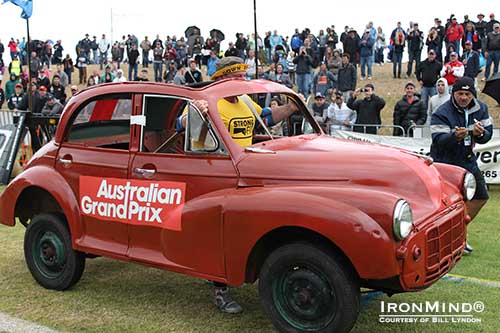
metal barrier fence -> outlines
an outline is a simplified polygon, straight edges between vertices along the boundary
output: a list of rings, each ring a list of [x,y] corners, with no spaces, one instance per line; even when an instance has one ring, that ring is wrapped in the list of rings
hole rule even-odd
[[[372,131],[369,129],[374,129],[376,135],[392,136],[394,132],[394,129],[399,129],[403,135],[404,136],[406,136],[406,133],[403,127],[398,125],[383,125],[363,124],[357,124],[353,126],[357,128],[358,129],[362,129],[361,133],[365,133]],[[332,134],[330,132],[330,128],[328,125],[327,128],[328,134]],[[371,134],[373,133],[368,133]]]
[[[6,109],[0,109],[0,126],[2,126],[12,124],[14,123],[14,117],[19,115],[24,112],[28,112],[26,111],[14,111]]]

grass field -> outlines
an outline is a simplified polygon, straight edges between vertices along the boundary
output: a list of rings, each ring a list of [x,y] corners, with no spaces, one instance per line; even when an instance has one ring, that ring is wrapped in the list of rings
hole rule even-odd
[[[82,279],[73,289],[65,292],[57,292],[44,289],[34,282],[24,262],[23,249],[24,226],[18,225],[14,228],[0,226],[0,311],[65,332],[272,332],[273,327],[261,309],[255,284],[234,289],[234,295],[246,310],[240,315],[232,316],[219,313],[211,303],[211,287],[201,280],[177,274],[103,258],[87,260],[87,266]],[[416,293],[395,295],[390,298],[377,292],[363,297],[361,313],[354,332],[496,332],[500,329],[497,322],[500,312],[500,288],[476,283],[468,280],[459,281],[446,279],[440,281],[427,290]],[[484,280],[499,280],[500,272],[498,237],[500,230],[498,219],[498,207],[500,203],[500,187],[491,187],[491,199],[475,221],[470,225],[469,232],[470,242],[476,247],[473,255],[464,257],[451,273]],[[383,324],[378,322],[381,301],[401,303],[416,302],[484,302],[485,312],[475,314],[475,318],[481,319],[481,323],[451,323]]]

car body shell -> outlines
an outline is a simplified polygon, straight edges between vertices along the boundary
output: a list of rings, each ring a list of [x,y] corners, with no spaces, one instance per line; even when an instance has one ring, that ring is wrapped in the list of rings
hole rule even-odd
[[[465,242],[465,231],[468,218],[462,191],[462,184],[465,171],[460,168],[431,162],[420,156],[396,148],[332,138],[323,134],[316,123],[318,133],[265,141],[253,144],[265,153],[246,150],[234,143],[217,113],[217,101],[223,97],[272,91],[297,97],[286,87],[267,81],[224,80],[199,88],[182,87],[164,84],[142,83],[107,84],[82,91],[69,101],[61,117],[54,139],[35,154],[24,172],[13,180],[0,196],[0,222],[13,227],[16,218],[29,219],[34,214],[49,209],[63,212],[71,232],[74,250],[142,264],[235,285],[254,281],[258,276],[259,266],[276,244],[297,241],[321,240],[342,254],[364,286],[392,292],[412,291],[426,288],[449,271],[460,258]],[[209,106],[209,116],[214,132],[227,150],[226,155],[200,154],[150,154],[140,150],[141,124],[131,124],[129,150],[109,151],[98,148],[68,145],[65,141],[76,111],[87,101],[102,95],[131,93],[132,115],[142,115],[144,96],[152,95],[171,96],[186,100],[206,99]],[[138,168],[154,167],[157,173],[147,181],[166,180],[186,183],[186,201],[182,210],[182,227],[180,231],[83,218],[79,201],[78,176],[142,179],[132,171]],[[402,241],[395,240],[393,229],[393,215],[395,204],[400,198],[408,201],[413,209],[414,225],[409,236]],[[70,166],[62,165],[61,160],[69,156],[73,162]]]

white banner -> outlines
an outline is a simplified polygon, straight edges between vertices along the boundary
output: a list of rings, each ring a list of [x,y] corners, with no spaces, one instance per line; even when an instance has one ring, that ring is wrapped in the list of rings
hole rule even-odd
[[[431,138],[421,138],[399,137],[375,135],[354,132],[337,130],[330,134],[334,137],[357,141],[376,143],[397,147],[412,151],[421,154],[430,155]],[[475,146],[474,153],[476,154],[479,167],[485,179],[486,183],[491,184],[500,184],[500,137],[494,137],[486,144],[480,144]]]

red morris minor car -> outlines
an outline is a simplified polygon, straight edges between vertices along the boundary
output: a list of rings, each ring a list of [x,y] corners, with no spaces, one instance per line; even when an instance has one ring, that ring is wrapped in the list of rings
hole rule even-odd
[[[9,184],[0,198],[0,222],[13,227],[17,218],[27,227],[24,246],[26,262],[34,278],[46,289],[64,290],[79,282],[87,257],[103,256],[142,264],[237,286],[259,280],[259,292],[262,304],[273,323],[280,331],[348,331],[355,324],[360,308],[360,287],[375,289],[390,294],[420,290],[430,286],[453,268],[462,255],[469,218],[466,207],[475,190],[474,177],[461,168],[432,162],[429,158],[399,149],[332,138],[324,134],[299,97],[286,87],[269,81],[230,79],[195,87],[184,87],[153,83],[130,83],[108,84],[86,89],[71,99],[63,112],[54,138],[34,155],[24,171]],[[219,115],[218,101],[225,97],[246,95],[262,106],[277,98],[284,103],[295,103],[298,111],[271,129],[255,114],[255,132],[250,133],[247,121],[238,121],[230,134]],[[208,101],[209,111],[206,118],[190,101],[202,99]],[[250,136],[253,145],[242,147],[232,140],[231,135]],[[187,113],[186,131],[176,131],[176,118]]]

